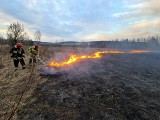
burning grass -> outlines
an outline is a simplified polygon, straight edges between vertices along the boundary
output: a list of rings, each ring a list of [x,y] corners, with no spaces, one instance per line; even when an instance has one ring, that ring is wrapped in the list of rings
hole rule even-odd
[[[148,53],[152,51],[146,50],[133,50],[130,52],[126,52],[115,50],[108,50],[106,51],[97,51],[93,53],[91,54],[93,55],[84,55],[78,56],[74,54],[70,56],[69,60],[68,60],[64,62],[59,63],[55,61],[52,62],[48,65],[51,67],[61,67],[72,64],[81,60],[86,59],[96,59],[100,58],[98,59],[102,58],[102,55],[105,54],[127,54],[125,53],[129,54],[133,54],[144,53]]]

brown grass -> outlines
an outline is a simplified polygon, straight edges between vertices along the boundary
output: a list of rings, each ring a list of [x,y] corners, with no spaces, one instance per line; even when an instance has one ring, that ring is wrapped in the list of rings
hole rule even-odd
[[[0,119],[3,119],[8,118],[11,113],[11,109],[12,111],[14,107],[14,105],[16,105],[20,98],[20,96],[22,93],[31,74],[31,68],[28,67],[28,57],[25,58],[25,60],[27,68],[24,70],[23,71],[20,65],[19,66],[18,72],[17,70],[15,73],[12,59],[10,57],[9,53],[10,47],[8,46],[1,46],[0,55]],[[38,67],[38,64],[35,68],[34,75],[31,80],[31,82],[27,85],[27,89],[24,95],[21,103],[19,107],[19,108],[24,105],[24,101],[29,97],[36,86],[36,85],[41,83],[46,80],[45,79],[41,79],[37,71]],[[16,118],[16,114],[14,118],[15,120]],[[27,48],[28,47],[25,48],[25,52]],[[26,54],[28,55],[28,51]]]

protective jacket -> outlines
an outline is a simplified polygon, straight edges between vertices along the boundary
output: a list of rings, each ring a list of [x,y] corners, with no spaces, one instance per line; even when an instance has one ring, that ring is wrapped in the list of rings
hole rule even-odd
[[[15,60],[19,60],[23,58],[24,57],[26,57],[24,55],[25,53],[23,49],[24,48],[17,48],[16,47],[12,48],[9,52],[11,54],[11,58],[13,58]]]
[[[37,50],[33,47],[29,47],[31,48],[28,48],[29,54],[30,52],[30,57],[38,57],[39,55],[39,50]]]

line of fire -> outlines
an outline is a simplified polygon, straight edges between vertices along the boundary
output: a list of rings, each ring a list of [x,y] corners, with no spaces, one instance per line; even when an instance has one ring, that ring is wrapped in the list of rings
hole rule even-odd
[[[99,59],[103,57],[103,54],[131,54],[144,53],[148,53],[152,51],[146,50],[133,50],[129,52],[125,52],[116,50],[108,50],[106,51],[97,51],[93,53],[91,54],[93,55],[83,55],[79,56],[75,54],[71,55],[68,60],[64,61],[59,63],[55,61],[50,62],[49,65],[51,67],[61,67],[69,65],[80,61],[86,59]]]

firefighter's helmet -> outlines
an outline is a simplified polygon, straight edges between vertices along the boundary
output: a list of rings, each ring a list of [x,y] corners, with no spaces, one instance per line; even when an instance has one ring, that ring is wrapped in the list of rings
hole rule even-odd
[[[18,43],[16,44],[17,48],[20,48],[24,45],[22,43]]]
[[[39,47],[39,45],[35,45],[35,48],[38,49]]]

